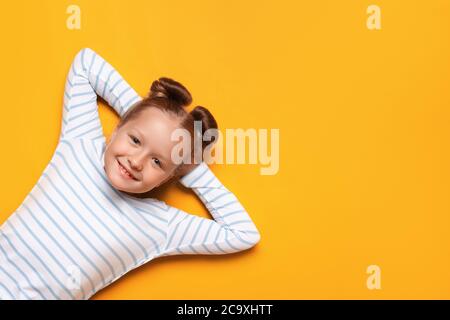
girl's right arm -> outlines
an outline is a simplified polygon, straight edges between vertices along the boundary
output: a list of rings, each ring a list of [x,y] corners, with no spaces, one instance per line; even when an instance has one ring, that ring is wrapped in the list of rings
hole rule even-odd
[[[103,137],[103,133],[100,120],[98,114],[97,95],[101,96],[121,117],[131,105],[142,99],[136,92],[123,78],[118,71],[101,56],[89,48],[83,48],[76,55],[73,61],[68,74],[65,86],[63,116],[61,134],[60,139],[65,138],[73,137],[77,138],[86,137],[94,139]]]

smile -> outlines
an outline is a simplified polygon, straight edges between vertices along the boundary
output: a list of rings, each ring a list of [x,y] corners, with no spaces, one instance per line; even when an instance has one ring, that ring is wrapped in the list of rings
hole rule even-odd
[[[119,169],[120,172],[123,177],[127,179],[138,180],[132,176],[120,163],[121,162],[117,161]]]

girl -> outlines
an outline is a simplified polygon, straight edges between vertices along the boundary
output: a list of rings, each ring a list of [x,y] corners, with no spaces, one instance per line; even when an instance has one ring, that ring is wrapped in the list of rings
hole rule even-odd
[[[52,158],[36,184],[17,209],[0,228],[0,299],[87,299],[128,272],[158,257],[180,254],[227,254],[252,248],[260,239],[260,234],[248,214],[232,192],[223,186],[204,161],[199,164],[177,163],[171,160],[171,151],[176,142],[171,140],[171,131],[182,127],[193,133],[193,121],[201,121],[204,129],[217,128],[216,122],[207,109],[198,106],[189,113],[184,108],[193,101],[187,89],[173,79],[161,78],[153,82],[148,98],[142,99],[110,64],[90,48],[85,48],[77,53],[71,66],[65,86],[62,128],[59,142]],[[179,179],[180,183],[196,192],[215,220],[192,215],[156,199],[141,196],[170,179]],[[97,94],[106,100],[122,118],[107,143],[104,137],[98,113]]]

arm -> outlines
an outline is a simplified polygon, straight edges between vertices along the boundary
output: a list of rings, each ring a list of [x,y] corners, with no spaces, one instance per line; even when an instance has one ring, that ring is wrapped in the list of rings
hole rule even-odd
[[[169,212],[167,239],[166,245],[160,256],[183,254],[226,254],[249,249],[258,243],[260,239],[260,233],[246,211],[233,193],[224,187],[204,161],[180,180],[183,185],[192,189],[201,199],[215,220],[207,219],[189,214],[183,211],[169,206]]]
[[[63,116],[60,139],[72,137],[85,137],[95,139],[103,136],[101,124],[98,114],[97,95],[101,96],[121,117],[131,105],[142,99],[136,92],[108,62],[90,48],[83,48],[76,55],[73,61],[68,74],[65,86]]]

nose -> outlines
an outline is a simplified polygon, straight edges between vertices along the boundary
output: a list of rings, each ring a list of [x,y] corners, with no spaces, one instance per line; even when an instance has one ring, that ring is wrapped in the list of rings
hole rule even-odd
[[[141,171],[143,167],[143,163],[145,159],[146,156],[145,153],[138,153],[134,155],[130,157],[129,156],[129,161],[131,168],[137,171]]]

